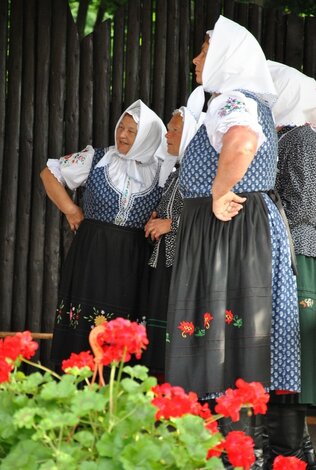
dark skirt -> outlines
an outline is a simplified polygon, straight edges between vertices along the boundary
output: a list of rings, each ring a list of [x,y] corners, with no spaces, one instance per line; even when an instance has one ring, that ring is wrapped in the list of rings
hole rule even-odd
[[[297,257],[298,276],[297,277],[300,318],[301,348],[301,375],[302,385],[301,392],[299,399],[301,403],[316,405],[316,258],[299,255]]]
[[[185,199],[177,240],[176,254],[172,274],[168,312],[166,366],[166,379],[174,385],[182,386],[186,390],[195,391],[200,397],[220,393],[229,387],[234,387],[236,379],[240,377],[247,381],[260,381],[265,386],[270,386],[270,344],[272,301],[272,289],[271,246],[268,216],[266,206],[260,193],[246,193],[247,200],[238,216],[228,222],[219,221],[211,212],[211,200],[207,198]]]
[[[146,350],[143,354],[142,363],[148,367],[151,373],[156,374],[160,374],[164,373],[165,365],[165,354],[166,334],[168,303],[169,291],[172,267],[166,267],[165,244],[165,240],[163,236],[160,243],[158,259],[156,268],[150,268],[150,281],[148,305],[148,313],[146,323],[147,336],[149,340],[149,344]]]
[[[140,322],[145,318],[148,290],[148,263],[150,248],[144,236],[143,230],[130,228],[93,220],[87,219],[82,222],[74,238],[63,267],[59,293],[59,297],[54,330],[51,355],[54,363],[59,364],[73,352],[77,353],[89,349],[88,334],[93,327],[107,320],[113,319],[119,316]]]

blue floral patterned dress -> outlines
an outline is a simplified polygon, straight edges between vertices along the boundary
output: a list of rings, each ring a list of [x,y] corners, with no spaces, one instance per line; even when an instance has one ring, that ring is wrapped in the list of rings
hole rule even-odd
[[[178,184],[185,200],[177,240],[177,247],[171,282],[168,314],[166,372],[168,382],[198,392],[200,397],[213,397],[234,385],[238,376],[245,380],[262,382],[267,389],[278,389],[296,391],[300,390],[300,366],[299,327],[295,276],[292,271],[288,235],[280,213],[268,194],[275,184],[277,157],[277,138],[270,109],[253,95],[243,91],[245,96],[256,100],[258,121],[266,138],[260,147],[242,180],[233,188],[234,192],[244,195],[247,199],[242,211],[229,222],[222,222],[212,214],[210,189],[217,172],[219,154],[211,144],[205,125],[201,127],[187,148],[182,162]],[[243,107],[243,103],[229,98],[220,111],[223,117]]]
[[[83,209],[85,217],[75,236],[63,266],[52,346],[52,360],[57,364],[69,357],[71,352],[78,352],[89,349],[88,336],[90,329],[102,322],[119,316],[140,321],[146,313],[149,251],[150,247],[144,236],[144,226],[160,199],[162,190],[158,185],[159,169],[152,183],[146,190],[131,194],[126,202],[124,191],[120,191],[113,185],[109,176],[108,165],[97,167],[97,163],[104,155],[104,149],[95,149],[91,168],[85,187],[83,199]]]

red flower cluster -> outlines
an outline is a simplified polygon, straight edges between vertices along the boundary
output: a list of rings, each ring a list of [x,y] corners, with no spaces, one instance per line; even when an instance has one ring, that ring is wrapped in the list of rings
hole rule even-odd
[[[307,467],[307,463],[295,457],[291,457],[277,456],[274,461],[273,464],[273,470],[305,470]]]
[[[236,380],[236,389],[227,389],[224,395],[221,396],[216,399],[217,403],[215,410],[218,413],[226,417],[230,417],[233,421],[238,421],[240,416],[239,413],[242,406],[249,406],[253,408],[254,414],[265,414],[267,409],[267,403],[269,399],[269,394],[266,393],[261,383],[255,382],[248,383],[241,379]]]
[[[13,336],[8,336],[3,339],[5,340],[0,340],[0,382],[4,382],[9,380],[9,376],[10,372],[13,368],[13,363],[21,356],[29,360],[35,353],[38,348],[38,343],[34,342],[32,339],[31,333],[29,331],[25,331],[22,333],[18,333]],[[6,360],[9,359],[9,362]]]
[[[92,372],[94,369],[95,364],[94,357],[90,351],[83,351],[78,354],[74,353],[71,353],[70,358],[62,361],[62,370],[66,371],[66,369],[74,367],[76,367],[80,369],[86,367],[88,367]]]
[[[138,360],[142,355],[142,350],[146,348],[148,341],[145,328],[143,325],[121,318],[116,318],[116,319],[103,323],[103,332],[98,335],[97,340],[103,351],[103,357],[101,361],[102,365],[108,365],[114,361],[119,362],[124,358],[124,362],[128,362],[134,353]]]
[[[226,436],[225,447],[226,451],[228,455],[228,458],[231,464],[236,467],[241,467],[245,470],[249,470],[251,466],[255,461],[255,457],[253,449],[254,445],[252,438],[248,436],[242,431],[232,431]]]
[[[186,414],[193,414],[209,420],[212,416],[209,408],[207,404],[201,405],[198,401],[198,397],[196,393],[192,392],[186,393],[182,387],[171,386],[169,383],[165,383],[154,387],[152,389],[156,397],[150,402],[159,409],[156,413],[156,419],[158,420],[162,418],[167,419],[174,417],[180,417]],[[213,432],[217,432],[217,425],[216,427]],[[211,430],[210,426],[206,427]]]

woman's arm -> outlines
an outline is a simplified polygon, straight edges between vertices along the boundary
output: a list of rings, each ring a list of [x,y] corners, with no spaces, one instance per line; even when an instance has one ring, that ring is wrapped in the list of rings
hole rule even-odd
[[[245,174],[255,155],[258,143],[258,138],[256,133],[247,126],[232,126],[223,137],[221,152],[219,158],[217,175],[214,180],[212,188],[213,204],[212,210],[216,217],[223,221],[231,220],[243,208],[242,204],[246,199],[234,194],[231,190],[237,182],[239,182]]]
[[[46,193],[49,198],[66,217],[72,231],[77,230],[84,217],[83,213],[80,207],[74,203],[64,187],[51,172],[46,166],[40,174]]]

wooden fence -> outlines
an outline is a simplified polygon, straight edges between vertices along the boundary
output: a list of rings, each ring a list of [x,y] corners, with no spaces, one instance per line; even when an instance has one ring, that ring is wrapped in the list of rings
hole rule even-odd
[[[80,149],[89,144],[99,147],[113,143],[114,126],[123,109],[139,97],[167,122],[174,108],[184,104],[193,86],[191,60],[200,48],[206,30],[212,28],[219,14],[223,14],[248,28],[259,40],[268,58],[286,63],[316,78],[316,18],[301,18],[251,4],[244,4],[229,0],[130,0],[127,7],[118,11],[113,21],[106,21],[97,26],[93,33],[79,41],[78,33],[66,0],[0,0],[0,331],[20,331],[28,329],[34,332],[50,333],[53,327],[60,268],[71,239],[71,234],[64,219],[45,196],[39,175],[48,157],[56,157]],[[48,362],[50,341],[42,341],[40,356],[43,363]]]

